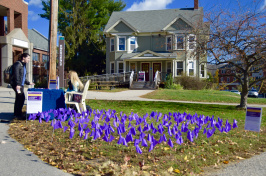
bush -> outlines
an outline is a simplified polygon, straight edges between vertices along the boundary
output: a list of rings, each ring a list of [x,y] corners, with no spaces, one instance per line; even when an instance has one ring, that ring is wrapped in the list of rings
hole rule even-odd
[[[34,87],[37,88],[48,88],[48,86],[47,79],[45,78],[43,78],[42,81],[40,81],[36,83],[35,83]]]
[[[177,84],[173,83],[170,87],[170,89],[181,90],[183,90],[183,87],[179,84]]]
[[[171,73],[167,75],[165,84],[165,88],[170,89],[173,84],[173,78]]]
[[[176,83],[181,85],[184,88],[182,89],[191,90],[201,90],[207,88],[207,84],[206,82],[201,80],[194,77],[184,76],[182,76],[175,79],[175,81]]]

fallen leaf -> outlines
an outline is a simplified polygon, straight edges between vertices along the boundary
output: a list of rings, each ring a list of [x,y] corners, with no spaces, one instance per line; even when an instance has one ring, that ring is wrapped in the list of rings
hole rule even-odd
[[[175,169],[174,171],[173,169],[173,172],[178,173],[180,173],[180,170],[179,169]]]
[[[169,172],[173,172],[173,167],[170,167],[170,169],[169,167],[167,171]]]
[[[145,170],[151,167],[152,166],[146,166],[148,165],[144,166],[143,165],[142,169]]]
[[[246,159],[238,156],[236,156],[236,157],[236,158],[241,160],[244,159]]]
[[[226,160],[222,162],[225,164],[228,164],[230,162]]]
[[[55,166],[57,164],[54,162],[49,163],[53,166]]]
[[[169,147],[164,147],[164,151],[166,151],[170,149]]]

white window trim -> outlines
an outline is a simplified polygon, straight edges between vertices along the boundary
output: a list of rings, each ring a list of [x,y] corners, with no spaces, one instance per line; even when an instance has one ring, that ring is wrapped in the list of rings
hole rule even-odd
[[[136,64],[135,65],[135,74],[137,71],[137,62],[130,62],[129,63],[129,70],[131,73],[131,66],[130,68],[131,64],[132,63]]]
[[[127,51],[127,43],[126,36],[118,36],[117,45],[117,51]],[[125,50],[120,50],[119,47],[119,40],[120,38],[124,38],[125,40]]]
[[[117,61],[117,68],[116,73],[120,73],[119,70],[119,64],[122,63],[123,63],[123,72],[125,72],[125,66],[124,68],[125,65],[123,61]]]
[[[194,50],[196,47],[196,41],[197,39],[195,34],[189,34],[187,37],[187,50]],[[194,43],[195,47],[194,49],[190,49],[189,47],[190,43]],[[190,36],[196,37],[195,38],[194,42],[190,42],[189,39]]]
[[[169,36],[166,36],[166,46],[165,50],[168,51],[169,51],[173,50],[173,39],[172,41],[173,37],[171,35],[167,35]],[[167,48],[168,42],[168,38],[171,38],[171,49],[169,50]]]
[[[110,63],[110,74],[112,74],[111,70],[112,72],[112,68],[111,65],[114,64],[114,74],[115,72],[115,62],[113,61],[111,62]]]
[[[175,76],[179,77],[183,75],[182,74],[180,75],[177,74],[177,62],[183,62],[183,74],[185,70],[185,62],[181,60],[176,60],[175,63]]]
[[[188,60],[187,73],[188,76],[195,77],[196,75],[196,64],[195,60]],[[189,73],[189,63],[191,62],[195,63],[193,64],[194,68],[193,67],[194,73],[195,74],[191,75]]]
[[[185,45],[186,40],[185,35],[181,34],[177,34],[179,35],[175,35],[175,39],[174,43],[175,47],[175,50],[185,50],[186,44]],[[179,36],[183,37],[183,49],[177,49],[177,37],[179,37]]]
[[[113,52],[116,50],[115,49],[115,38],[113,36],[111,39],[110,37],[110,52]],[[114,50],[112,51],[111,47],[112,49],[112,43],[111,45],[112,42],[111,41],[114,40],[113,44],[114,42]]]
[[[129,52],[133,52],[134,50],[131,50],[131,40],[130,42],[131,38],[135,38],[135,50],[136,52],[138,47],[137,37],[136,36],[132,36],[128,38],[128,50]]]

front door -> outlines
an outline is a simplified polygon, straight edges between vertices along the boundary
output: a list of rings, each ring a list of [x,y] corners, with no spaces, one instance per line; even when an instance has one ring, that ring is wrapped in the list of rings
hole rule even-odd
[[[160,71],[161,73],[161,63],[153,63],[153,79],[155,76],[156,71]]]
[[[145,81],[149,81],[149,63],[142,63],[142,71],[145,71]]]

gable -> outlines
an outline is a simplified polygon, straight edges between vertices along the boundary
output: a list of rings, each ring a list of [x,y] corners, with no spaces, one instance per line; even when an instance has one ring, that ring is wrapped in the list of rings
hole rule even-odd
[[[171,25],[167,28],[165,29],[168,31],[183,30],[189,30],[193,28],[183,20],[180,18],[178,19]]]
[[[147,50],[135,56],[134,57],[134,58],[141,57],[162,57],[164,56],[160,54],[149,50]]]
[[[131,32],[129,33],[134,32],[131,28],[127,26],[124,22],[120,21],[114,28],[113,26],[113,30],[112,28],[109,32],[116,33],[125,33],[129,32]]]

